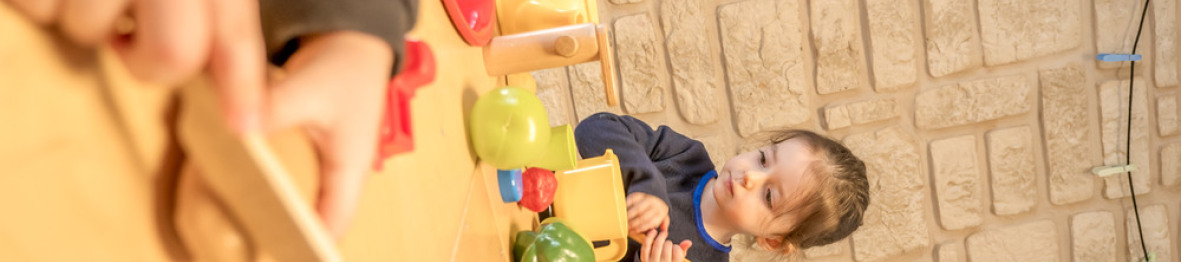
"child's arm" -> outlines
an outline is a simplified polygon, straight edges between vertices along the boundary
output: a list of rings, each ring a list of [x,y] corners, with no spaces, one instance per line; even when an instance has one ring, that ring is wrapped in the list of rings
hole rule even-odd
[[[629,116],[620,116],[608,113],[598,113],[587,118],[578,124],[575,134],[580,153],[584,157],[593,157],[601,155],[610,147],[619,157],[621,171],[628,195],[629,206],[642,201],[632,199],[647,198],[634,193],[643,193],[659,200],[664,205],[662,217],[667,217],[667,208],[668,198],[666,182],[660,170],[712,170],[713,166],[705,153],[703,145],[699,142],[688,138],[663,125],[655,131],[642,121]],[[638,228],[639,233],[654,227]],[[629,209],[629,217],[633,215]]]
[[[418,0],[336,0],[332,1],[314,0],[260,0],[261,19],[268,58],[277,65],[283,65],[292,54],[301,46],[300,37],[335,31],[355,31],[378,37],[388,45],[394,53],[394,61],[391,76],[400,71],[403,54],[404,36],[416,23]]]

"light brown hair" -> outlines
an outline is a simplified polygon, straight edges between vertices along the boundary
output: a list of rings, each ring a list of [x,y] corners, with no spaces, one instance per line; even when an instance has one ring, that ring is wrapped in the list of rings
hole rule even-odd
[[[793,217],[794,224],[788,232],[773,239],[758,238],[759,244],[766,248],[785,254],[798,254],[797,251],[812,247],[831,244],[847,237],[862,224],[863,215],[869,203],[869,188],[865,164],[846,147],[837,141],[810,131],[794,129],[776,132],[769,141],[775,144],[792,139],[801,139],[819,160],[814,162],[807,168],[805,180],[812,184],[793,201],[795,204],[775,210],[776,216],[772,221],[781,221]]]

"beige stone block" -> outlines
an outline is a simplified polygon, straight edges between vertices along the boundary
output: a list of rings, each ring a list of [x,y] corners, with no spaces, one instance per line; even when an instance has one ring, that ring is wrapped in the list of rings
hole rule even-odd
[[[1095,12],[1095,38],[1098,53],[1127,53],[1131,52],[1135,35],[1135,25],[1139,20],[1143,2],[1138,0],[1093,0],[1094,10],[1104,10],[1100,12]],[[1098,62],[1100,67],[1106,69],[1127,66],[1126,62]],[[1148,44],[1146,38],[1143,43]],[[1143,48],[1137,52],[1144,52]],[[1144,48],[1145,44],[1139,47]]]
[[[1099,91],[1101,114],[1102,145],[1105,165],[1124,164],[1126,160],[1127,131],[1128,119],[1128,81],[1109,81],[1102,84]],[[1131,129],[1131,164],[1138,166],[1139,170],[1132,172],[1132,182],[1137,195],[1150,193],[1149,181],[1151,170],[1149,163],[1149,128],[1146,90],[1142,80],[1138,78],[1133,99]],[[1126,173],[1120,173],[1104,178],[1105,184],[1104,196],[1113,199],[1127,196],[1129,188]]]
[[[929,247],[930,243],[928,228],[924,213],[924,203],[927,199],[926,180],[915,138],[895,126],[872,132],[849,135],[842,141],[866,163],[867,175],[871,189],[870,196],[872,200],[864,215],[863,225],[852,236],[854,257],[856,261],[878,261],[898,257],[905,253]]]
[[[1033,108],[1032,91],[1031,84],[1028,77],[1024,75],[1014,75],[988,79],[963,82],[956,84],[935,88],[918,94],[915,103],[915,117],[916,125],[922,129],[934,129],[968,124],[1022,114],[1028,112]]]
[[[710,135],[695,138],[694,139],[702,142],[710,157],[710,158],[716,169],[720,170],[727,161],[737,155],[734,139],[730,139],[724,136],[716,135]]]
[[[810,1],[812,23],[813,43],[816,48],[816,88],[819,94],[829,94],[847,90],[857,89],[868,84],[867,73],[860,26],[860,9],[857,0],[826,0],[826,1]]]
[[[939,77],[958,72],[979,67],[980,45],[977,35],[975,12],[971,0],[923,0],[926,37],[926,46],[928,69],[933,77]]]
[[[936,250],[936,262],[960,262],[964,261],[962,253],[963,253],[962,248],[959,243],[947,243],[939,244]]]
[[[1178,83],[1178,61],[1180,54],[1178,54],[1176,44],[1178,40],[1177,25],[1176,18],[1178,14],[1176,7],[1176,1],[1153,1],[1153,17],[1155,33],[1153,37],[1156,45],[1154,51],[1156,52],[1152,59],[1155,61],[1155,71],[1154,76],[1156,87],[1160,88],[1176,86]]]
[[[577,116],[577,122],[597,112],[609,112],[617,114],[623,114],[618,105],[611,107],[607,106],[601,74],[601,68],[600,64],[596,62],[579,64],[568,67],[569,78],[574,105],[574,109]]]
[[[615,49],[620,77],[620,87],[624,109],[630,114],[635,114],[664,111],[664,92],[668,84],[663,53],[656,39],[655,27],[647,14],[622,17],[614,22]]]
[[[713,123],[722,115],[726,99],[722,99],[725,86],[720,86],[715,76],[715,63],[716,59],[708,44],[717,40],[711,39],[700,0],[667,0],[661,2],[661,23],[672,72],[672,81],[675,97],[680,114],[689,123],[701,125]]]
[[[1156,261],[1174,261],[1171,252],[1173,245],[1170,239],[1168,214],[1165,205],[1158,204],[1149,206],[1141,206],[1139,211],[1140,215],[1140,222],[1143,233],[1144,242],[1149,252],[1156,254]],[[1129,261],[1140,261],[1144,256],[1140,240],[1140,233],[1137,229],[1137,224],[1134,210],[1126,209],[1126,219],[1128,258]]]
[[[1072,260],[1080,262],[1097,262],[1116,261],[1117,256],[1116,241],[1116,231],[1113,213],[1106,211],[1093,211],[1076,214],[1072,216],[1070,221],[1071,230]]]
[[[1079,46],[1082,41],[1081,1],[1075,0],[977,0],[980,15],[981,37],[985,64],[992,66],[1022,61],[1073,49]]]
[[[990,165],[992,196],[992,207],[995,214],[1000,215],[1011,215],[1030,211],[1037,202],[1038,191],[1036,186],[1037,170],[1034,152],[1031,127],[1027,126],[1009,128],[996,130],[987,134],[989,164]]]
[[[813,247],[804,250],[804,254],[806,258],[816,258],[832,256],[841,255],[845,253],[845,251],[849,249],[848,240],[843,240],[828,245]]]
[[[856,124],[864,124],[884,120],[896,118],[900,115],[897,109],[895,100],[891,98],[879,99],[863,101],[840,105],[828,106],[824,110],[826,129],[831,130],[850,126]]]
[[[539,70],[531,72],[537,84],[536,96],[540,99],[547,112],[549,122],[551,126],[557,126],[567,124],[572,124],[575,122],[573,109],[570,92],[571,89],[566,67],[559,68],[555,68]]]
[[[1163,147],[1160,153],[1161,171],[1161,184],[1166,187],[1177,186],[1181,180],[1181,143],[1171,143]]]
[[[852,125],[852,120],[848,111],[848,107],[844,105],[839,105],[837,106],[829,106],[824,109],[824,113],[825,129],[830,130],[847,127]]]
[[[886,92],[899,90],[911,87],[917,80],[917,60],[920,60],[915,47],[921,45],[915,25],[918,23],[915,2],[910,0],[866,0],[872,59],[874,87],[877,92]]]
[[[966,243],[967,254],[970,261],[1059,261],[1058,238],[1056,226],[1051,220],[1041,220],[1035,222],[984,231],[973,234],[967,238]]]
[[[930,160],[932,164],[933,186],[936,191],[937,209],[940,223],[945,230],[956,230],[976,226],[981,223],[980,210],[979,191],[980,170],[977,160],[976,139],[972,134],[934,141],[930,143]]]
[[[1088,171],[1098,163],[1097,154],[1093,154],[1099,146],[1093,144],[1089,131],[1089,124],[1092,108],[1086,92],[1091,92],[1084,73],[1079,64],[1075,63],[1062,68],[1047,69],[1039,71],[1041,87],[1043,140],[1045,140],[1049,176],[1048,183],[1050,202],[1059,205],[1077,202],[1089,199],[1093,196],[1094,176]]]
[[[1175,95],[1166,95],[1157,97],[1157,116],[1158,130],[1161,136],[1168,136],[1177,134],[1178,128],[1178,116],[1177,99]]]
[[[618,5],[631,4],[640,3],[644,1],[645,0],[610,0],[611,3]]]
[[[739,134],[745,138],[760,131],[780,129],[807,121],[813,113],[811,105],[811,88],[806,80],[811,77],[810,48],[806,39],[807,33],[806,15],[803,11],[806,3],[799,0],[748,0],[720,6],[718,14],[727,76],[735,121]]]

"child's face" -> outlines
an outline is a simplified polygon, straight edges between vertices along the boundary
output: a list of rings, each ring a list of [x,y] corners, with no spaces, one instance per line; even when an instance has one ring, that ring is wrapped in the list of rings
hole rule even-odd
[[[763,237],[786,233],[790,228],[790,224],[770,222],[777,216],[773,210],[782,210],[787,205],[797,205],[791,201],[796,194],[803,192],[805,171],[812,161],[817,160],[805,142],[799,139],[790,139],[782,142],[738,155],[724,164],[713,187],[713,193],[717,202],[725,217],[740,230],[747,234]]]

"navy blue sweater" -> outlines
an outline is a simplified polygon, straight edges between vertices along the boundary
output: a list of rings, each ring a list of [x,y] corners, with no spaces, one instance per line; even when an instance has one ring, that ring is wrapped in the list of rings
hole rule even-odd
[[[714,176],[714,166],[701,142],[688,138],[666,126],[661,126],[654,130],[642,121],[629,116],[620,116],[609,113],[598,113],[581,121],[574,132],[581,157],[588,158],[600,156],[609,148],[618,156],[623,180],[627,193],[642,192],[658,197],[668,203],[670,220],[668,240],[678,243],[684,240],[691,240],[693,244],[685,258],[694,261],[729,261],[728,248],[715,247],[706,242],[706,236],[695,213],[694,191],[704,185],[703,178],[709,179]],[[629,242],[628,254],[623,261],[633,261],[639,251],[640,243]]]

